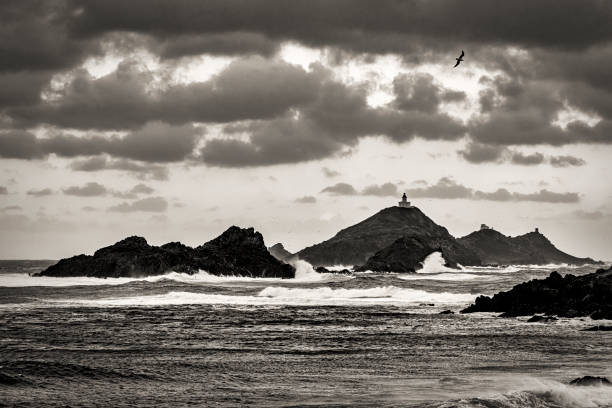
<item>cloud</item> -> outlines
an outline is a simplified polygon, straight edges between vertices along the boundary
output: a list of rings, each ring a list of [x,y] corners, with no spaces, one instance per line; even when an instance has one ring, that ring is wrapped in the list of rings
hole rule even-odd
[[[27,195],[36,196],[34,197],[39,197],[51,195],[53,194],[53,190],[49,188],[43,188],[45,189],[35,190],[29,190],[27,191]]]
[[[609,214],[606,214],[601,211],[597,210],[598,211],[591,211],[577,210],[572,213],[575,217],[582,219],[589,220],[600,220],[604,218],[609,216]]]
[[[544,155],[540,153],[526,154],[519,152],[514,152],[511,157],[511,161],[513,164],[526,165],[538,165],[544,163]]]
[[[106,187],[98,183],[94,182],[90,182],[83,186],[71,186],[66,188],[62,190],[64,194],[82,197],[91,197],[107,195],[108,191]]]
[[[336,184],[332,186],[325,187],[320,193],[329,193],[335,195],[354,195],[358,194],[358,193],[353,186],[347,183],[341,183]]]
[[[149,163],[140,163],[124,159],[112,160],[107,159],[104,155],[91,158],[72,162],[70,166],[72,170],[91,172],[106,170],[117,170],[126,171],[135,175],[139,178],[145,179],[150,178],[156,180],[167,180],[169,171],[166,167]]]
[[[491,145],[471,142],[462,150],[458,151],[459,155],[469,162],[479,164],[489,162],[500,162],[507,151],[507,149],[502,146]]]
[[[4,186],[0,186],[0,195],[3,195],[8,194],[8,191],[6,187]]]
[[[398,196],[398,190],[396,185],[392,183],[385,183],[381,185],[371,185],[364,188],[361,193],[363,195],[386,196]]]
[[[150,194],[154,192],[154,189],[144,184],[138,184],[128,191],[117,191],[113,192],[113,196],[119,198],[130,199],[134,199],[138,198],[139,194]]]
[[[309,204],[316,203],[317,199],[313,196],[304,196],[299,198],[298,198],[294,201],[297,203]]]
[[[550,164],[554,167],[561,167],[578,166],[582,166],[587,163],[583,159],[568,155],[563,156],[556,156],[550,157]]]
[[[325,176],[330,178],[339,176],[340,174],[340,173],[334,170],[332,170],[326,167],[323,167],[321,170]]]
[[[2,208],[1,211],[5,212],[10,211],[18,211],[22,210],[22,207],[17,205],[10,205]]]
[[[576,193],[558,193],[543,189],[538,192],[532,193],[522,193],[510,192],[505,189],[499,189],[494,192],[490,192],[474,191],[474,198],[478,199],[496,201],[527,201],[553,203],[575,203],[580,201],[580,196]]]
[[[135,201],[131,203],[123,203],[109,208],[109,211],[126,213],[129,212],[163,212],[167,210],[168,204],[164,198],[160,197],[150,197]]]
[[[455,181],[447,177],[442,177],[436,184],[425,187],[409,189],[405,191],[405,192],[409,198],[433,198],[448,199],[471,198],[473,193],[471,189],[456,183]]]

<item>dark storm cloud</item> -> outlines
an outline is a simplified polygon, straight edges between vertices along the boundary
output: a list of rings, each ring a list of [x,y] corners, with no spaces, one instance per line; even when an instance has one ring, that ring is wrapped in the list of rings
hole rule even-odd
[[[94,182],[90,182],[82,186],[71,186],[66,188],[62,190],[64,194],[82,197],[91,197],[107,195],[108,191],[106,187],[98,183]]]
[[[0,72],[32,70],[58,70],[72,67],[79,62],[87,55],[95,54],[99,51],[97,38],[93,37],[89,38],[71,35],[69,27],[74,18],[75,8],[66,1],[62,0],[3,0],[0,4]]]
[[[44,138],[38,138],[31,133],[24,131],[10,131],[0,133],[0,157],[10,158],[31,159],[42,158],[49,154],[55,154],[62,157],[69,157],[97,155],[107,153],[116,157],[151,162],[169,162],[182,160],[191,154],[198,140],[200,130],[190,125],[172,126],[159,122],[151,122],[140,129],[123,136],[104,137],[100,136],[89,136],[79,137],[62,134],[57,134]]]
[[[167,210],[168,204],[164,198],[160,197],[149,197],[129,203],[123,203],[109,208],[109,211],[116,212],[121,212],[125,213],[130,212],[163,212]]]
[[[351,185],[347,183],[343,183],[338,183],[332,186],[327,187],[322,190],[321,189],[321,193],[329,193],[335,195],[354,195],[358,194],[355,188]]]
[[[246,32],[228,32],[208,34],[187,34],[176,36],[168,37],[161,43],[155,43],[151,48],[163,58],[175,58],[185,56],[199,55],[204,53],[222,55],[240,55],[257,54],[266,56],[270,56],[278,50],[279,46],[279,42],[271,39],[260,33]]]
[[[74,79],[62,92],[61,99],[32,106],[9,109],[8,114],[24,125],[41,122],[63,127],[85,129],[135,129],[150,121],[158,120],[173,124],[184,124],[190,122],[231,122],[236,120],[273,118],[282,114],[292,107],[299,106],[314,100],[322,80],[320,71],[309,73],[299,67],[278,61],[255,57],[240,59],[232,63],[223,71],[208,81],[174,85],[152,93],[146,89],[153,77],[147,72],[142,72],[134,61],[123,61],[114,72],[96,79],[83,70],[79,71]]]
[[[39,103],[41,99],[40,96],[43,88],[50,80],[53,74],[49,71],[40,72],[34,71],[20,71],[16,72],[0,73],[0,108],[14,106],[24,106],[33,105]]]
[[[550,164],[554,167],[560,167],[581,166],[587,163],[584,160],[580,158],[569,155],[565,155],[563,156],[554,156],[550,158]]]
[[[36,197],[41,197],[51,195],[54,193],[52,189],[48,188],[43,188],[45,189],[35,190],[31,190],[27,191],[27,195],[30,195]]]
[[[194,0],[180,2],[133,0],[128,2],[117,0],[98,2],[76,0],[69,2],[74,8],[81,7],[83,11],[72,18],[71,27],[76,36],[91,37],[110,31],[129,31],[149,34],[161,40],[186,35],[205,35],[242,32],[259,34],[275,40],[293,40],[314,46],[335,46],[358,52],[405,52],[413,49],[416,38],[439,46],[465,42],[547,46],[557,48],[582,48],[609,40],[612,36],[609,22],[612,18],[612,8],[607,2],[595,0],[582,2],[550,0],[534,2],[526,0],[500,3],[481,0],[467,2],[454,0],[432,2],[420,0],[403,2],[370,0],[329,2],[321,0],[292,1],[290,7],[282,0],[249,2],[225,0],[203,2]],[[219,50],[217,45],[210,43],[210,48]],[[233,43],[228,45],[229,53],[234,49]]]
[[[513,164],[526,165],[528,166],[533,165],[538,165],[544,163],[544,155],[540,153],[526,154],[519,152],[514,152],[511,157],[511,161]]]
[[[297,203],[309,204],[316,203],[317,199],[313,196],[304,196],[299,198],[298,198],[294,201]]]

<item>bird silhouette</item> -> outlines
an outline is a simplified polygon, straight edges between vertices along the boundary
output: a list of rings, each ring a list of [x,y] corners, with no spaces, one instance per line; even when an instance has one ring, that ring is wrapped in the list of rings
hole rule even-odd
[[[463,56],[465,55],[464,51],[462,50],[461,54],[458,59],[457,57],[456,60],[457,61],[454,67],[454,68],[458,66],[463,60]]]

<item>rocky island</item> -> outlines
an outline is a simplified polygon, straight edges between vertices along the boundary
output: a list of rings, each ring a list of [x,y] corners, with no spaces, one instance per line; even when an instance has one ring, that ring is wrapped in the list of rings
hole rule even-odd
[[[294,278],[295,270],[292,266],[279,261],[268,252],[261,234],[252,228],[244,229],[232,226],[215,239],[195,248],[189,247],[177,242],[172,242],[158,247],[149,245],[144,238],[135,236],[129,237],[110,246],[97,250],[92,256],[80,255],[62,260],[39,273],[38,276],[53,276],[57,277],[82,276],[106,278],[127,277],[138,277],[159,275],[172,271],[193,274],[202,270],[215,275],[259,277]]]
[[[546,279],[534,279],[514,286],[511,290],[498,293],[491,297],[485,296],[479,296],[474,303],[462,311],[462,313],[483,312],[494,312],[503,313],[502,317],[510,317],[537,314],[555,315],[562,317],[576,317],[589,316],[594,319],[612,319],[612,267],[605,269],[600,269],[593,273],[580,276],[568,275],[562,276],[557,272],[552,272]]]

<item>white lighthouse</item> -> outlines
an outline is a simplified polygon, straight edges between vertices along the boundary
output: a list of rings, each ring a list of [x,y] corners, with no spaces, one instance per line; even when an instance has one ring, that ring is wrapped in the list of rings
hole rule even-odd
[[[404,193],[402,197],[402,201],[398,202],[398,206],[404,208],[408,208],[412,207],[410,202],[408,200],[407,202],[407,197],[405,193]]]

